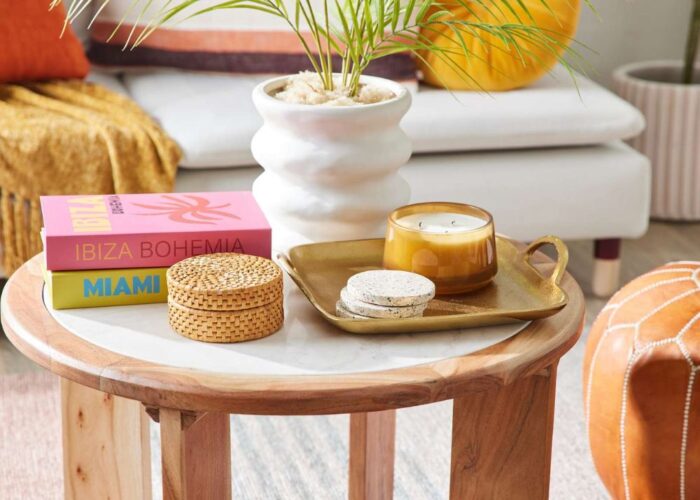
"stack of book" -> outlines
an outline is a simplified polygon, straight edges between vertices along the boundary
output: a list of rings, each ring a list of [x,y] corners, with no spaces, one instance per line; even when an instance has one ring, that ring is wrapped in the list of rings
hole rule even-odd
[[[271,232],[269,224],[250,192],[219,192],[214,193],[139,194],[121,195],[51,196],[41,197],[44,226],[42,231],[45,259],[45,280],[49,299],[55,309],[141,304],[167,301],[166,272],[169,266],[193,255],[226,252],[236,252],[271,258]]]

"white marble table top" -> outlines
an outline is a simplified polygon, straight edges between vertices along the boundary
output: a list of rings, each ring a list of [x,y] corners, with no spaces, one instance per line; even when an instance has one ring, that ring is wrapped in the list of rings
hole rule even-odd
[[[214,344],[195,341],[181,336],[172,330],[168,324],[166,304],[156,304],[56,311],[46,304],[50,314],[65,328],[82,339],[109,351],[140,360],[182,368],[190,368],[215,373],[250,375],[329,375],[366,372],[408,367],[472,353],[507,339],[527,326],[526,322],[490,327],[437,332],[377,335],[357,335],[344,332],[327,323],[308,301],[291,280],[285,277],[285,323],[283,329],[269,337],[249,342],[230,344]]]

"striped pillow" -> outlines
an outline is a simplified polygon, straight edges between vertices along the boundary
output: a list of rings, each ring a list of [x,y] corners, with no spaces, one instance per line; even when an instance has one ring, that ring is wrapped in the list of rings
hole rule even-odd
[[[149,67],[166,67],[195,70],[244,74],[290,74],[312,68],[297,38],[283,19],[254,10],[238,9],[218,10],[157,29],[137,48],[123,50],[133,28],[132,42],[154,13],[168,1],[154,0],[149,10],[139,18],[140,4],[129,10],[132,0],[110,0],[100,11],[92,27],[88,55],[92,63],[98,66],[126,69]],[[406,53],[388,56],[372,62],[366,71],[370,74],[408,83],[416,81],[416,67],[412,56]],[[315,12],[323,12],[322,0],[310,0]],[[190,12],[200,9],[213,2],[206,0],[196,4]],[[108,40],[122,18],[126,19],[114,36]],[[314,44],[309,33],[305,33],[308,45],[313,48]],[[289,10],[293,13],[293,0],[285,0]],[[339,67],[339,59],[333,65]]]

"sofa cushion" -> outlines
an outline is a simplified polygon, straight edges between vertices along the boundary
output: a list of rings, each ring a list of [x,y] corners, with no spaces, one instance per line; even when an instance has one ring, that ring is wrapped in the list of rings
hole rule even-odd
[[[79,40],[70,26],[64,28],[64,21],[66,14],[63,4],[59,3],[54,9],[49,9],[49,3],[44,0],[23,0],[19,2],[0,1],[0,82],[14,82],[44,80],[58,78],[84,78],[89,70],[89,64]]]
[[[531,240],[546,234],[553,234],[566,239],[579,239],[625,237],[638,237],[645,233],[648,223],[650,192],[650,168],[648,159],[621,142],[600,146],[449,154],[415,156],[399,171],[412,188],[411,202],[418,202],[439,200],[472,203],[487,209],[493,214],[497,231],[521,240]],[[176,191],[185,192],[250,189],[254,180],[263,171],[259,166],[249,168],[180,170],[176,179]]]
[[[401,124],[412,140],[415,153],[530,148],[594,144],[633,137],[645,127],[643,117],[636,109],[607,90],[582,76],[577,76],[578,90],[571,82],[566,70],[558,66],[552,75],[527,88],[503,93],[449,92],[441,89],[422,87],[414,96],[414,103]],[[183,167],[226,167],[255,165],[250,150],[251,137],[262,123],[250,99],[251,90],[262,78],[161,70],[140,74],[124,74],[124,83],[133,99],[157,119],[184,150]]]
[[[208,11],[203,15],[194,15],[199,11],[216,7],[219,2],[186,2],[175,4],[170,0],[149,0],[134,8],[134,0],[112,0],[99,5],[96,19],[91,28],[88,55],[93,64],[127,69],[149,67],[164,67],[238,74],[268,74],[287,73],[313,69],[297,36],[285,20],[262,10],[260,5],[253,2],[231,2],[223,8]],[[389,55],[372,61],[367,69],[369,74],[415,83],[417,77],[415,61],[408,52]],[[132,45],[153,19],[161,17],[173,9],[174,16],[140,42],[136,50],[122,50],[126,46]],[[323,12],[324,2],[320,0],[307,0],[304,5],[317,12]],[[295,4],[294,0],[279,0],[290,13],[294,13]],[[312,48],[311,35],[302,22],[300,30]]]
[[[578,22],[581,0],[520,0],[511,6],[512,10],[495,8],[491,3],[473,4],[456,2],[445,7],[441,5],[434,9],[446,9],[459,20],[486,23],[498,28],[523,22],[533,25],[541,32],[532,29],[530,43],[525,44],[527,50],[515,50],[512,42],[499,31],[492,32],[461,30],[458,37],[454,32],[454,24],[435,24],[422,32],[430,41],[453,54],[451,58],[461,68],[469,74],[472,80],[466,79],[440,53],[425,51],[418,65],[423,74],[423,80],[428,83],[453,89],[499,91],[524,87],[539,79],[552,68],[573,38]],[[519,44],[523,43],[524,31],[513,28],[512,33]],[[462,52],[462,44],[469,49],[466,55]]]
[[[92,71],[86,76],[86,81],[104,86],[105,87],[112,91],[122,95],[129,96],[129,93],[120,78],[116,75],[111,74],[98,71]]]

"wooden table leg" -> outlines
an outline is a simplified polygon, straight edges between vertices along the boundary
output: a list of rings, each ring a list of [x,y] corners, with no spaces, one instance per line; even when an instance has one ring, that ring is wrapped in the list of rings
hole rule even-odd
[[[163,500],[231,500],[231,493],[230,422],[228,414],[212,413],[194,414],[177,410],[161,408],[159,414],[161,433],[163,488]]]
[[[149,500],[151,496],[151,476],[149,420],[140,402],[110,395],[61,378],[61,397],[64,475],[64,495],[66,500],[81,499],[122,499]]]
[[[468,394],[454,400],[450,500],[479,499],[539,500],[548,498],[556,379],[556,364],[537,374],[514,382],[505,386],[499,386],[483,392]]]
[[[349,470],[349,500],[387,500],[393,498],[395,440],[396,410],[365,413],[355,413],[350,415],[350,447]]]

